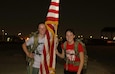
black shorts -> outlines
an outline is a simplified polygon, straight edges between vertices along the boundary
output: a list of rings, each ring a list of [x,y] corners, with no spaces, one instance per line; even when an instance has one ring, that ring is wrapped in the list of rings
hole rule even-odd
[[[77,72],[74,72],[68,71],[64,69],[64,74],[77,74]],[[83,71],[80,73],[83,74]]]

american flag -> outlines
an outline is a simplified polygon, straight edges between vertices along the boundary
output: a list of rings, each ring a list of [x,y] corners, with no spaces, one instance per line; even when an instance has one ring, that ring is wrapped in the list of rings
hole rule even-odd
[[[56,46],[56,42],[57,30],[58,26],[59,14],[59,0],[51,0],[50,6],[48,12],[46,19],[45,24],[47,28],[45,39],[45,43],[43,51],[42,59],[40,69],[39,74],[55,74],[55,64],[56,56],[55,52]]]

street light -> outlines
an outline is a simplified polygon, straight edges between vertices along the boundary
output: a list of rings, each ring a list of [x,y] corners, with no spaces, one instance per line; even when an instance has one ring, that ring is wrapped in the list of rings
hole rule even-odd
[[[91,35],[88,37],[91,39],[94,37]]]
[[[5,35],[8,35],[8,33],[5,33]]]
[[[2,35],[4,35],[5,30],[3,28],[2,31]]]
[[[3,42],[5,38],[4,37],[5,30],[3,28],[2,31],[2,40]]]
[[[18,36],[21,36],[22,34],[23,33],[18,33]]]

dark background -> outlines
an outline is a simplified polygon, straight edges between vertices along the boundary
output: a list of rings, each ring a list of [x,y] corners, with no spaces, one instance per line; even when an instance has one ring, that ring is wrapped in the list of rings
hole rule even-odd
[[[65,29],[69,28],[73,28],[76,32],[76,35],[80,35],[81,34],[88,38],[89,35],[93,35],[97,38],[100,37],[100,32],[102,28],[107,27],[115,27],[115,21],[114,23],[115,17],[115,5],[113,1],[111,0],[75,0],[60,0],[60,14],[59,18],[58,35],[63,37]],[[36,31],[37,29],[36,27],[38,23],[43,21],[44,23],[50,3],[50,0],[5,0],[3,1],[4,0],[0,1],[0,28],[5,30],[9,34],[17,35],[20,32],[22,32],[23,35],[26,35],[33,31]],[[1,34],[1,30],[0,32]]]

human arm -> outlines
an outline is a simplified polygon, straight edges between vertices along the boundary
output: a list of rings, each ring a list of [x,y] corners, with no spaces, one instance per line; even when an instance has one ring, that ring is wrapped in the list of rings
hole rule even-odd
[[[62,47],[63,49],[62,44],[63,43],[59,43],[58,41],[58,37],[56,40],[57,47],[56,52],[57,56],[58,56],[63,59],[64,58],[65,58],[64,48],[63,50]],[[60,49],[61,49],[62,52],[61,53],[57,50]]]
[[[82,68],[83,70],[84,58],[84,49],[82,44],[80,42],[78,45],[78,49],[80,62],[77,74],[81,74]]]
[[[56,54],[61,58],[65,58],[65,54],[63,49],[62,48],[62,53],[59,53],[57,49],[56,50]]]
[[[83,68],[84,60],[84,52],[80,52],[79,54],[80,62],[79,68],[77,74],[81,74],[82,68]]]
[[[26,43],[23,43],[22,46],[23,50],[28,57],[33,58],[33,53],[29,52],[27,48]]]

